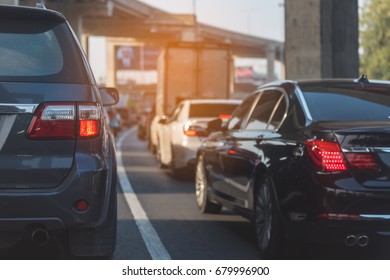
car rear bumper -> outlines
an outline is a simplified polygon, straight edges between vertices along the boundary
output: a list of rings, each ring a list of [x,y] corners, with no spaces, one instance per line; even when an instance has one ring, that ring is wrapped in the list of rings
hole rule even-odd
[[[339,219],[319,218],[314,221],[289,222],[286,226],[287,228],[286,232],[289,238],[305,242],[323,244],[331,243],[336,244],[343,244],[347,246],[359,246],[363,247],[367,245],[371,242],[383,238],[390,238],[390,215],[367,215],[361,214],[359,219],[337,218]]]
[[[357,238],[361,236],[366,236],[371,240],[381,238],[390,237],[390,188],[367,188],[362,185],[347,173],[323,174],[316,174],[312,177],[308,171],[299,177],[295,184],[296,188],[279,200],[279,204],[287,234],[294,239],[316,243],[346,243],[347,236],[353,236]]]
[[[190,168],[194,168],[197,154],[197,151],[200,146],[201,140],[200,142],[200,137],[185,137],[181,143],[173,145],[174,153],[174,164],[175,168],[184,168],[188,167]]]
[[[0,231],[24,231],[31,227],[42,228],[49,231],[54,230],[82,228],[98,228],[106,223],[110,197],[116,194],[115,185],[111,186],[115,180],[113,170],[107,169],[106,164],[100,160],[98,155],[77,155],[74,165],[66,178],[58,187],[51,189],[7,190],[0,191]],[[76,205],[79,200],[85,200],[88,204],[88,208],[82,212]]]

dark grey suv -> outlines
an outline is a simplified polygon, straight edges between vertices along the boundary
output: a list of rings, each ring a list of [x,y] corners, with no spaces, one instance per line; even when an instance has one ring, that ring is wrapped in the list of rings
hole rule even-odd
[[[111,256],[115,248],[116,238],[116,168],[114,144],[103,113],[102,106],[115,104],[118,100],[118,92],[114,89],[98,88],[86,59],[69,25],[63,15],[47,9],[10,6],[0,6],[0,232],[0,248],[8,247],[28,238],[39,246],[45,245],[56,232],[66,232],[70,256],[105,257]]]

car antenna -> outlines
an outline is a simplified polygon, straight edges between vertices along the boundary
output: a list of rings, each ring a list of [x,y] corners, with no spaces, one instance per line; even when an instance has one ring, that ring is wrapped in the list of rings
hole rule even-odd
[[[45,5],[43,4],[45,3],[39,2],[41,3],[36,3],[36,8],[42,9],[46,9]]]
[[[361,84],[362,88],[363,87],[367,84],[369,84],[369,81],[366,75],[362,74],[364,75],[361,75],[357,81]]]

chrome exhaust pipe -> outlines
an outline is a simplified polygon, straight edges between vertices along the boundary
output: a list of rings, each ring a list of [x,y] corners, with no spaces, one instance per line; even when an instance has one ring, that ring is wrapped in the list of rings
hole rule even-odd
[[[357,240],[357,244],[361,247],[364,247],[368,245],[369,241],[369,237],[366,235],[362,235],[358,236]]]
[[[41,228],[38,228],[34,230],[31,235],[31,239],[34,244],[40,247],[44,246],[48,243],[49,239],[49,234],[45,229]]]
[[[357,237],[354,235],[349,235],[347,236],[346,236],[344,241],[345,245],[351,247],[356,245],[357,243]]]

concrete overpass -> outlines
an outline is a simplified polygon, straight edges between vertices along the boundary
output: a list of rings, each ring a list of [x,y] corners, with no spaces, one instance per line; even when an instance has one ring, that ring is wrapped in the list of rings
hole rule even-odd
[[[220,43],[227,44],[235,55],[243,57],[267,58],[267,80],[274,80],[274,64],[275,60],[283,61],[284,45],[280,42],[234,32],[199,23],[194,15],[188,14],[171,14],[135,0],[47,0],[43,2],[47,8],[59,11],[66,16],[80,40],[85,50],[87,50],[88,36],[98,36],[128,38],[133,38],[148,45],[163,45],[171,41],[198,41],[208,43]],[[37,1],[31,0],[8,0],[8,2],[16,2],[20,5],[35,6]]]

